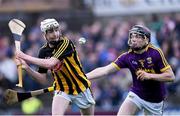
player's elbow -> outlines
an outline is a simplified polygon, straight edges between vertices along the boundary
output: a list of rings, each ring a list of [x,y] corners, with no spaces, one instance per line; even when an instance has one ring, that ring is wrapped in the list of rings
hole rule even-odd
[[[175,76],[171,68],[169,71],[168,69],[165,73],[166,76],[164,76],[168,78],[168,82],[174,82],[175,80]]]
[[[175,77],[173,73],[171,73],[167,75],[168,79],[168,82],[174,82],[175,81]]]
[[[43,78],[38,82],[43,85],[47,85],[48,82],[46,78]]]
[[[175,80],[175,76],[173,75],[171,75],[169,83],[170,82],[174,82]]]

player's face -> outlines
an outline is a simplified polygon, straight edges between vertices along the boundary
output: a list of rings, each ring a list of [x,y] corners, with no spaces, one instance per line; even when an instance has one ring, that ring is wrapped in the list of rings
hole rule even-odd
[[[60,32],[59,27],[54,27],[56,28],[52,28],[48,30],[47,29],[45,36],[48,41],[58,41],[60,37]]]
[[[136,49],[141,48],[146,45],[148,41],[147,38],[143,37],[145,36],[137,33],[131,33],[130,36],[130,46],[132,49]]]

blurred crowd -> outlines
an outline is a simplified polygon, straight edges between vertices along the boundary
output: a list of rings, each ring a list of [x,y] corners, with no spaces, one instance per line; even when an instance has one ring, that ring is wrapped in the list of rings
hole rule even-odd
[[[172,67],[176,77],[175,83],[167,83],[168,96],[167,97],[168,99],[165,106],[170,107],[177,106],[180,102],[176,99],[180,94],[180,14],[169,14],[161,16],[161,17],[153,13],[149,18],[128,18],[124,19],[120,18],[114,18],[106,20],[94,20],[92,24],[83,24],[80,31],[78,30],[75,32],[70,30],[67,23],[59,20],[63,34],[73,41],[75,43],[83,68],[86,73],[92,70],[97,67],[103,66],[108,64],[115,60],[119,55],[128,49],[127,41],[128,39],[128,31],[134,24],[138,24],[145,25],[151,29],[152,33],[151,42],[156,46],[161,48],[165,55],[169,63]],[[96,110],[107,111],[117,111],[122,101],[126,95],[130,86],[132,81],[131,74],[128,69],[122,69],[118,73],[110,75],[106,78],[98,80],[92,81],[92,89],[96,102]],[[13,61],[14,46],[12,41],[10,41],[10,37],[6,36],[1,36],[0,39],[0,98],[2,101],[2,95],[4,90],[8,88],[15,88],[15,84],[18,82],[16,65]],[[39,29],[40,19],[38,19],[36,24],[28,29],[28,33],[23,36],[21,45],[22,51],[32,56],[38,57],[38,50],[46,41],[41,34],[40,27]],[[45,87],[52,84],[52,83],[41,85],[32,79],[23,71],[24,86],[24,90],[27,91],[33,90]],[[86,44],[80,45],[77,40],[81,37],[87,38]],[[73,111],[77,111],[76,107],[72,105]],[[32,68],[37,69],[37,67],[30,64]],[[1,102],[0,107],[6,107]]]

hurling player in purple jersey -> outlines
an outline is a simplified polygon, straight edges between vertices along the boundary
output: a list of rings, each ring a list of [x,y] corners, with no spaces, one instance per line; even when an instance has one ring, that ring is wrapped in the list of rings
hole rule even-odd
[[[110,64],[106,66],[97,68],[87,74],[88,79],[92,80],[100,77],[104,77],[109,74],[117,71],[123,68],[127,68],[131,71],[133,80],[133,83],[128,94],[126,98],[122,104],[119,110],[118,115],[132,115],[137,113],[138,111],[143,110],[146,116],[147,115],[162,115],[163,111],[163,104],[166,93],[165,92],[165,87],[164,82],[173,82],[175,78],[174,74],[170,66],[167,62],[161,49],[157,48],[150,43],[151,38],[150,37],[151,34],[149,29],[146,27],[140,25],[136,25],[132,27],[132,28],[129,32],[129,37],[128,44],[130,48],[129,51],[126,52],[120,55],[115,61]]]

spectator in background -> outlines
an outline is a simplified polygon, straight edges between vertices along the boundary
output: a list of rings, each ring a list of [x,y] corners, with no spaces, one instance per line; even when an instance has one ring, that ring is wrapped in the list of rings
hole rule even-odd
[[[16,65],[12,59],[10,59],[10,56],[12,56],[12,50],[10,45],[9,44],[9,38],[7,36],[4,36],[0,37],[0,110],[3,106],[4,109],[3,98],[2,96],[5,90],[10,88],[14,88],[17,81],[17,70]]]
[[[173,39],[172,45],[172,49],[173,47],[172,52],[173,52],[172,56],[169,61],[172,67],[172,68],[176,75],[175,74],[176,78],[176,79],[174,83],[169,85],[168,87],[170,94],[174,95],[176,92],[177,96],[180,96],[179,91],[180,93],[180,40],[176,39],[174,41]]]
[[[12,88],[15,84],[17,80],[17,74],[16,65],[13,61],[9,56],[11,54],[10,50],[11,52],[9,45],[10,47],[9,42],[9,38],[5,36],[1,37],[0,38],[0,70],[1,78],[2,76],[4,81],[5,79],[7,83],[8,82],[7,84],[3,83],[1,84],[8,86],[12,86],[9,88]]]

